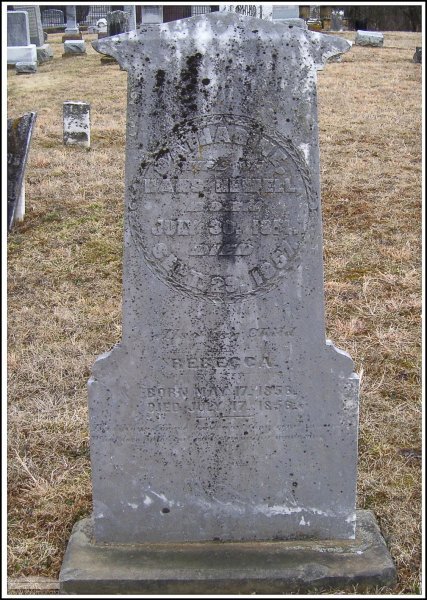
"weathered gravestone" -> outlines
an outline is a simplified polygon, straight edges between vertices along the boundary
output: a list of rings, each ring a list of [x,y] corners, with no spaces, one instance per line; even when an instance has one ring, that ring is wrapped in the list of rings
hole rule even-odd
[[[129,13],[119,10],[118,10],[107,13],[107,37],[124,33],[129,31]],[[101,56],[101,64],[118,63],[113,57],[105,56]]]
[[[36,118],[36,112],[30,112],[14,119],[8,119],[7,124],[7,219],[8,232],[12,229],[15,222],[23,219],[25,212],[25,172],[29,151],[31,138]]]
[[[116,10],[107,14],[107,30],[108,36],[118,35],[129,31],[129,15],[125,12],[120,10]]]
[[[306,589],[312,585],[385,584],[395,571],[371,513],[355,511],[359,379],[349,356],[325,340],[316,87],[316,69],[332,55],[346,52],[350,45],[344,40],[281,24],[227,13],[213,13],[94,41],[95,50],[115,57],[128,71],[128,96],[123,319],[123,341],[96,361],[89,384],[89,398],[94,518],[77,524],[69,544],[60,576],[63,593],[138,592],[264,592]]]
[[[90,104],[82,101],[67,101],[63,103],[63,139],[64,145],[74,145],[81,146],[86,148],[90,148]]]
[[[50,46],[45,43],[40,8],[38,5],[21,5],[16,9],[26,11],[28,15],[30,40],[31,44],[35,44],[37,55],[37,62],[40,64],[53,60],[53,52]]]
[[[76,16],[76,5],[66,5],[66,22],[67,20],[65,31],[62,37],[62,41],[63,43],[68,40],[82,40],[82,35],[79,29]]]
[[[7,11],[7,64],[14,65],[18,62],[37,63],[37,57],[36,46],[30,43],[30,37],[28,15],[26,11]]]

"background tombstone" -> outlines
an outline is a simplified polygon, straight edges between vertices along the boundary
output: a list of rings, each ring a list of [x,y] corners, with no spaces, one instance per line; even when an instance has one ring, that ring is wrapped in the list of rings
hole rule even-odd
[[[121,10],[117,10],[111,12],[107,14],[107,30],[108,36],[118,35],[125,32],[129,31],[129,17],[127,13]]]
[[[332,10],[331,13],[331,30],[336,31],[341,31],[344,29],[343,22],[343,11],[337,10]]]
[[[36,112],[30,112],[14,119],[8,119],[7,126],[7,219],[8,232],[12,229],[15,222],[23,219],[25,212],[25,172],[30,146],[31,138],[36,118]]]
[[[75,40],[71,39],[72,40],[64,40],[64,52],[62,55],[63,58],[67,58],[75,56],[86,56],[86,46],[84,40],[80,40],[76,39]]]
[[[75,40],[82,39],[82,35],[80,31],[77,23],[76,12],[76,5],[66,5],[66,26],[64,34],[62,37],[62,42],[69,40]]]
[[[136,9],[135,5],[124,5],[124,11],[128,14],[129,22],[129,31],[132,31],[136,29]]]
[[[49,45],[45,43],[45,41],[42,24],[40,8],[38,5],[20,5],[16,10],[24,10],[28,13],[29,24],[30,42],[36,46],[37,60],[39,64],[53,60],[53,52]]]
[[[354,44],[356,45],[363,46],[382,47],[384,43],[384,37],[383,33],[375,31],[369,31],[357,30]]]
[[[162,23],[163,19],[163,10],[162,6],[150,6],[144,5],[146,6],[141,6],[141,24],[151,24]]]
[[[123,11],[117,10],[118,11],[113,11],[107,14],[107,37],[115,35],[119,35],[126,32],[130,30],[129,23],[129,14]],[[100,60],[101,60],[101,64],[106,64],[117,63],[116,59],[112,57],[102,56]]]
[[[31,74],[37,72],[37,62],[17,62],[15,65],[15,69],[17,74]]]
[[[422,63],[422,47],[416,47],[415,54],[414,52],[413,58],[413,62],[416,63]]]
[[[13,65],[18,62],[37,63],[37,57],[36,46],[30,43],[30,38],[28,18],[27,12],[23,11],[7,11],[7,63]]]
[[[90,104],[82,101],[67,101],[63,103],[63,139],[64,145],[76,145],[88,148],[90,147]]]
[[[92,43],[97,51],[115,57],[128,72],[123,325],[123,341],[96,361],[89,384],[89,404],[94,517],[77,524],[69,544],[60,576],[62,592],[142,591],[202,592],[221,589],[222,593],[304,589],[314,585],[385,584],[393,578],[394,568],[371,512],[356,512],[358,381],[351,358],[325,338],[318,132],[316,97],[316,71],[330,56],[348,51],[346,40],[266,20],[249,18],[233,13],[206,15],[141,29]]]
[[[311,30],[320,30],[322,27],[322,23],[320,17],[320,5],[310,5],[309,13],[309,17],[307,21],[308,28]]]
[[[97,21],[96,25],[98,29],[98,39],[101,39],[105,37],[108,37],[107,24],[107,20],[103,18],[102,18]]]
[[[47,9],[43,11],[41,16],[42,22],[43,27],[58,27],[65,28],[64,14],[62,10],[56,9]]]

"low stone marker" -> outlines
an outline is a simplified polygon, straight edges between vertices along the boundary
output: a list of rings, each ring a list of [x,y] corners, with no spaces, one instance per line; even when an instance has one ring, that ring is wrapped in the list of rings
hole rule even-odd
[[[30,112],[14,119],[8,119],[7,124],[7,221],[8,231],[11,231],[15,222],[23,220],[25,213],[25,170],[28,158],[31,140],[36,118],[36,112]]]
[[[76,145],[88,148],[90,147],[90,104],[80,101],[67,101],[63,103],[63,140],[65,145]]]
[[[28,15],[26,11],[7,11],[7,64],[15,66],[17,62],[36,63],[37,61],[36,45],[30,43],[30,37]]]
[[[29,74],[36,73],[37,71],[37,62],[17,62],[15,66],[16,73],[19,74]]]
[[[365,46],[382,47],[384,43],[384,36],[382,33],[374,31],[366,31],[358,30],[356,34],[354,45]]]
[[[413,56],[413,62],[416,63],[422,63],[422,47],[416,47],[416,50]]]
[[[176,22],[143,26],[135,31],[93,42],[96,51],[115,57],[128,72],[128,88],[122,342],[96,360],[89,383],[89,408],[93,493],[93,516],[75,524],[60,573],[61,593],[175,593],[282,593],[324,586],[385,585],[394,580],[395,569],[371,511],[356,511],[358,400],[359,379],[350,356],[325,339],[316,71],[329,57],[346,52],[350,46],[344,39],[274,22],[230,13],[211,13]]]
[[[64,43],[64,52],[61,57],[68,57],[73,56],[86,55],[86,46],[84,40],[66,40]]]

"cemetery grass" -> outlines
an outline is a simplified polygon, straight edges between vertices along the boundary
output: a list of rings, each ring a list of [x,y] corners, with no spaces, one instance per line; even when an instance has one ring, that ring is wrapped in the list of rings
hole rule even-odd
[[[57,578],[73,523],[91,513],[91,493],[86,383],[95,358],[121,339],[121,287],[126,86],[127,74],[115,64],[101,66],[100,55],[88,46],[87,56],[62,59],[61,35],[49,35],[55,60],[40,66],[37,75],[18,75],[8,71],[8,116],[14,117],[31,110],[38,112],[26,176],[27,213],[8,238],[8,577],[35,576]],[[420,593],[421,527],[421,414],[420,393],[421,347],[421,66],[410,62],[416,46],[421,46],[421,34],[386,32],[384,49],[355,47],[338,63],[330,63],[319,75],[319,122],[324,242],[327,337],[350,353],[361,376],[358,495],[358,507],[374,511],[398,569],[398,582],[392,590],[381,588],[378,593]],[[62,146],[62,104],[66,99],[91,102],[92,146],[90,150]],[[353,31],[342,35],[354,40]]]

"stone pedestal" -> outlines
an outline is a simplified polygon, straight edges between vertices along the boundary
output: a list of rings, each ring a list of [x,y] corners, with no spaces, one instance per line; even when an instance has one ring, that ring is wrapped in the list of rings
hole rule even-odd
[[[7,63],[13,65],[14,65],[18,62],[37,62],[37,53],[35,44],[31,44],[26,46],[15,46],[7,47]]]
[[[370,511],[357,511],[357,539],[346,541],[314,541],[308,540],[256,542],[209,542],[162,544],[120,545],[95,544],[91,541],[92,527],[90,519],[79,521],[73,529],[60,574],[60,594],[273,594],[302,593],[321,588],[352,588],[356,585],[361,589],[390,585],[395,580],[395,568],[380,532],[374,516]]]
[[[40,64],[53,60],[53,51],[49,44],[45,44],[41,46],[36,48],[37,58],[37,62]]]
[[[74,40],[68,40],[64,42],[64,52],[62,56],[65,57],[84,55],[86,55],[86,51],[85,42],[78,40],[72,41]]]
[[[82,40],[83,38],[82,34],[78,31],[74,32],[65,33],[62,37],[62,44],[63,42],[71,40],[71,41],[76,40]]]

